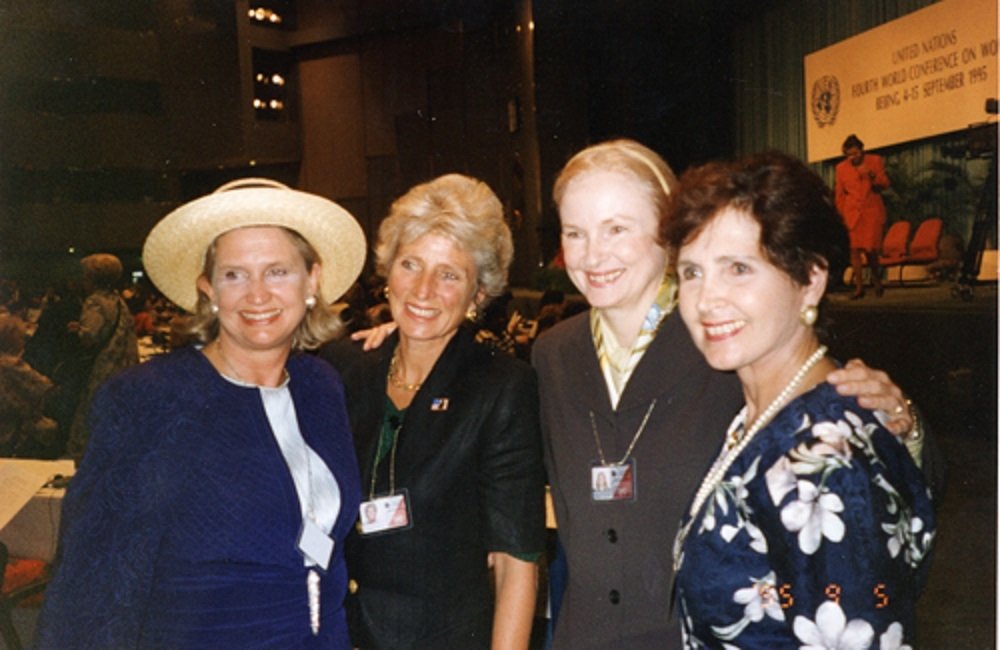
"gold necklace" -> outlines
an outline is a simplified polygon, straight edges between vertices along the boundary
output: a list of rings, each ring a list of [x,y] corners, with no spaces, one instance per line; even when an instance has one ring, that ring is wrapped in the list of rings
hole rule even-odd
[[[388,378],[393,387],[408,392],[417,392],[421,387],[423,382],[411,383],[407,383],[398,377],[397,370],[398,354],[398,347],[394,352],[389,365]]]

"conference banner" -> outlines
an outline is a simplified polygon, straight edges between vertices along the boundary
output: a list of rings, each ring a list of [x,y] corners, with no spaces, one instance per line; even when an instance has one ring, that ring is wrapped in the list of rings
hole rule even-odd
[[[841,156],[841,144],[853,132],[871,149],[961,130],[996,118],[987,113],[986,102],[998,96],[997,61],[997,0],[944,0],[835,44],[804,57],[808,160],[814,162]]]

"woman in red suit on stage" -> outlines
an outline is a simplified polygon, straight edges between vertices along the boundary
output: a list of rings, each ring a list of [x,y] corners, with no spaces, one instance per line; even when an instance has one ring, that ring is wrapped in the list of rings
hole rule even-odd
[[[886,211],[880,192],[889,187],[890,182],[885,172],[883,159],[877,155],[865,152],[863,143],[856,135],[850,134],[841,147],[846,158],[836,166],[836,206],[844,221],[850,235],[851,260],[855,290],[852,299],[862,298],[864,294],[862,270],[867,263],[871,270],[872,281],[877,295],[881,296],[883,292],[878,256],[880,252],[886,218]]]

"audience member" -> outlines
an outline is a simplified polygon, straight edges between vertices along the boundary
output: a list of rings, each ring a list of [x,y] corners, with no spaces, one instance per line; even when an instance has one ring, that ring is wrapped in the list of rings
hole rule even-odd
[[[0,457],[55,458],[58,444],[56,422],[45,415],[46,402],[51,393],[52,381],[31,367],[22,357],[25,341],[25,329],[22,321],[10,314],[2,314],[0,318]]]
[[[123,269],[121,262],[115,255],[100,253],[84,257],[81,261],[83,276],[83,286],[86,293],[78,321],[71,321],[67,328],[78,335],[83,347],[94,355],[87,381],[76,407],[67,442],[67,453],[79,462],[85,452],[88,436],[86,419],[94,393],[103,382],[121,369],[138,362],[138,349],[132,318],[128,308],[116,288],[122,277]]]
[[[79,318],[82,307],[82,286],[77,279],[65,279],[50,287],[34,333],[25,343],[24,360],[34,368],[51,379],[54,385],[47,412],[58,424],[58,437],[54,452],[57,457],[65,454],[67,441],[75,413],[93,365],[94,353],[84,347],[77,333],[70,330],[69,324]]]

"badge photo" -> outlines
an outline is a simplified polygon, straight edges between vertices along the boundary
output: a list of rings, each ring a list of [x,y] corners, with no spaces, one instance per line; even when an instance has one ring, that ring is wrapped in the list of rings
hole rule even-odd
[[[594,463],[591,468],[591,485],[592,501],[631,501],[635,499],[635,463],[633,458],[623,463],[610,465]]]
[[[407,529],[412,527],[412,519],[409,507],[408,494],[406,490],[401,490],[391,495],[378,497],[362,502],[359,507],[359,521],[361,534],[368,535]]]

